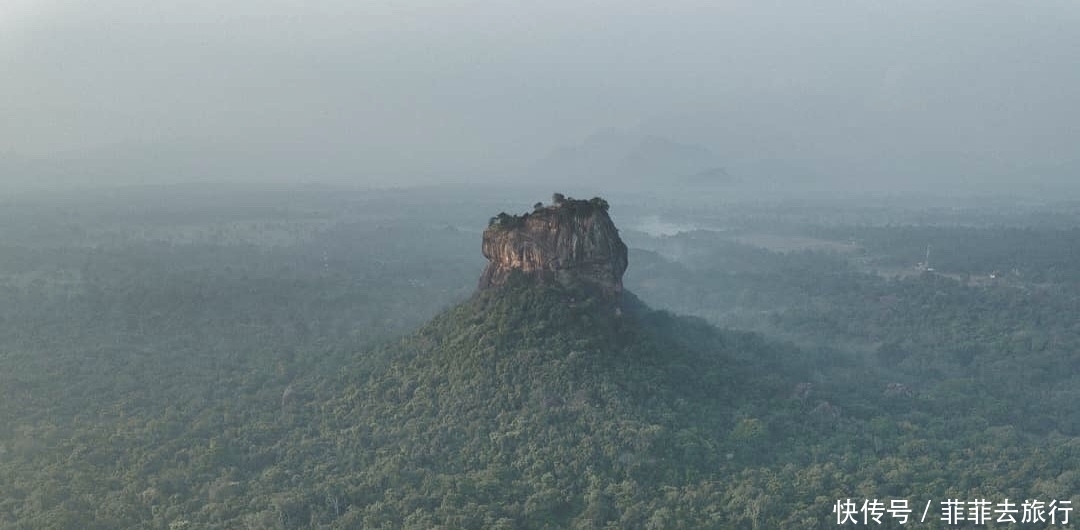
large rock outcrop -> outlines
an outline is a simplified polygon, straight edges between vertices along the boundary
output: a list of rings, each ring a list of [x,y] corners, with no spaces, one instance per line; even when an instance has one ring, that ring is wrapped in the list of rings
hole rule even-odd
[[[490,261],[480,277],[479,288],[484,289],[505,284],[515,271],[544,283],[556,283],[570,287],[581,287],[607,296],[618,297],[623,290],[622,277],[628,265],[628,251],[608,213],[608,203],[602,199],[576,200],[555,193],[553,205],[535,204],[533,212],[518,216],[502,213],[492,218],[483,235],[482,253]]]

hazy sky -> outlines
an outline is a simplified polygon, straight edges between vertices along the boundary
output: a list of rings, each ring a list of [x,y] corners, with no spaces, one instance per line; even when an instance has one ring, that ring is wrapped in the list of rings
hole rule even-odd
[[[889,182],[946,178],[975,185],[1020,178],[1080,179],[1080,1],[1058,1],[691,1],[213,0],[165,2],[150,0],[0,0],[0,180],[6,185],[18,182],[79,184],[203,180],[345,181],[362,183],[417,182],[511,174],[559,146],[577,143],[598,129],[613,128],[708,146],[735,172],[747,175]]]

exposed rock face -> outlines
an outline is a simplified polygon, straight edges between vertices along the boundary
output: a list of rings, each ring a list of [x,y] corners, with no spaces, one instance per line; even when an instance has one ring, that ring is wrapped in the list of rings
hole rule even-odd
[[[484,289],[504,284],[515,270],[542,282],[556,282],[563,285],[584,287],[616,298],[623,290],[622,277],[628,265],[628,252],[607,212],[608,203],[598,197],[588,201],[564,198],[561,194],[554,194],[554,204],[546,206],[538,202],[533,212],[518,216],[511,216],[504,213],[492,218],[483,235],[482,253],[489,261],[480,279],[479,288]]]

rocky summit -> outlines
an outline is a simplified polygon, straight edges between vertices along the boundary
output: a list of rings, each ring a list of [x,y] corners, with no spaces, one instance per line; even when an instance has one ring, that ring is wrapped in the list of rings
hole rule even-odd
[[[479,286],[481,290],[504,285],[516,272],[539,282],[586,289],[610,297],[618,297],[623,291],[622,277],[628,265],[628,251],[608,213],[608,202],[598,197],[588,200],[577,200],[555,193],[551,204],[536,203],[532,212],[521,215],[500,214],[490,219],[489,225],[483,234],[482,253],[490,261],[481,275]]]

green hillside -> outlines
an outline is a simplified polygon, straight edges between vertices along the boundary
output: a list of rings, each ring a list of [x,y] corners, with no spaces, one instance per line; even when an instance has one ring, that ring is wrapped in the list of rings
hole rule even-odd
[[[881,528],[943,528],[942,501],[1066,501],[1080,488],[1076,409],[1069,405],[1076,376],[1074,294],[1067,286],[1034,297],[1022,288],[969,285],[933,276],[890,281],[836,267],[825,255],[768,253],[723,246],[728,260],[747,259],[744,273],[639,259],[637,291],[651,301],[708,316],[741,302],[745,316],[780,307],[761,318],[801,346],[653,309],[626,292],[617,311],[613,301],[515,279],[507,286],[470,295],[478,264],[454,256],[475,254],[475,235],[420,221],[391,230],[359,223],[338,225],[297,246],[131,240],[108,236],[115,246],[62,244],[44,237],[25,243],[9,242],[0,262],[0,529],[557,528],[837,528],[836,501],[905,500],[913,511],[907,525],[886,514]],[[837,346],[881,340],[869,353]],[[236,228],[233,237],[261,234],[262,228]],[[949,353],[969,344],[970,358]]]
[[[1012,427],[989,427],[983,410],[952,410],[947,402],[889,391],[888,383],[860,365],[766,341],[753,334],[717,330],[698,320],[652,310],[627,293],[620,315],[609,302],[519,281],[503,289],[484,291],[440,315],[411,336],[341,367],[337,375],[299,377],[277,397],[267,391],[283,380],[264,374],[262,382],[222,379],[200,399],[174,387],[172,403],[130,388],[110,410],[22,427],[5,454],[5,528],[824,528],[835,526],[834,502],[851,497],[940,501],[948,498],[1058,498],[1076,489],[1079,474],[1065,462],[1075,461],[1078,445],[1072,438],[1028,438]],[[830,382],[810,385],[802,377],[828,360]],[[126,361],[101,354],[102,366]],[[97,373],[99,385],[117,380]],[[932,516],[925,528],[939,527]]]

